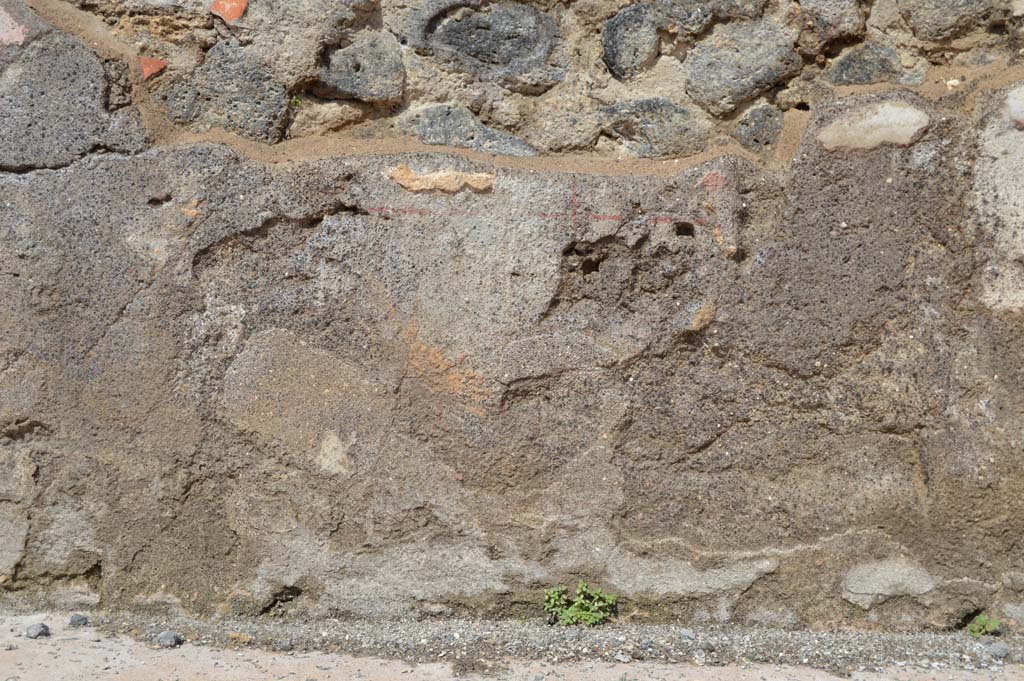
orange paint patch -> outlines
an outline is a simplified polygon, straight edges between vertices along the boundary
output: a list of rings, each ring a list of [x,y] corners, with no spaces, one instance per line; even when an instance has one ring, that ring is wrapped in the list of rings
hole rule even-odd
[[[481,377],[470,369],[461,367],[464,356],[456,360],[449,359],[441,348],[427,345],[418,339],[418,330],[414,324],[409,326],[402,333],[409,346],[409,367],[432,391],[454,395],[475,404],[465,407],[472,413],[483,415],[483,411],[478,405],[487,398],[488,392]]]
[[[210,11],[214,14],[220,17],[226,22],[232,22],[240,18],[245,12],[247,8],[248,0],[214,0],[210,7]]]
[[[201,209],[205,202],[198,199],[194,199],[184,208],[180,209],[180,212],[187,217],[193,219],[197,218],[201,213]]]
[[[142,70],[143,79],[147,80],[157,75],[163,71],[168,64],[168,62],[159,58],[141,57],[138,59]]]
[[[711,324],[715,317],[717,310],[715,306],[710,304],[706,304],[696,311],[692,318],[690,327],[692,331],[701,331],[705,329]]]
[[[724,238],[724,234],[719,226],[715,226],[713,229],[713,236],[716,243],[719,247],[723,246],[725,242]]]

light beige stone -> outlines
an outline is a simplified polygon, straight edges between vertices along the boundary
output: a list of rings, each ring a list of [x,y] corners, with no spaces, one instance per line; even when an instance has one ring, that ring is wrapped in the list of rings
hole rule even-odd
[[[908,146],[916,142],[930,123],[930,118],[925,112],[914,106],[900,102],[886,102],[863,107],[843,116],[822,130],[818,135],[818,141],[829,151],[840,149],[869,150],[885,144],[894,144],[900,146]]]
[[[320,134],[326,132],[338,131],[361,121],[367,117],[368,109],[366,105],[353,102],[329,102],[303,99],[294,110],[294,118],[289,130],[289,134],[292,138]]]
[[[25,512],[17,506],[12,504],[0,504],[0,575],[9,575],[22,559],[29,525]]]
[[[609,582],[617,588],[652,595],[702,596],[715,593],[744,591],[760,578],[775,571],[778,566],[777,560],[765,558],[738,562],[705,570],[701,570],[688,561],[668,559],[662,560],[640,557],[627,552],[619,552],[609,563]]]
[[[1009,123],[1018,129],[1024,129],[1024,86],[1015,88],[1008,93],[1006,105],[1006,115]]]
[[[935,581],[925,569],[912,561],[906,559],[894,558],[873,562],[863,563],[852,568],[846,575],[843,586],[843,599],[867,609],[892,597],[903,596],[920,597],[932,591],[935,587]]]
[[[426,191],[439,191],[447,193],[455,193],[465,188],[478,192],[488,191],[493,188],[495,175],[490,173],[470,173],[454,171],[439,171],[419,174],[403,164],[393,169],[389,174],[390,178],[407,190],[415,192]]]

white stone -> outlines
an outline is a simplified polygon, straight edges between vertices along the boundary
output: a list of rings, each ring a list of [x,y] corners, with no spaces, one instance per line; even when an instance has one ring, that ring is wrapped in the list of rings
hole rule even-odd
[[[818,141],[829,151],[840,149],[871,150],[883,144],[893,144],[901,146],[908,146],[917,140],[930,123],[930,118],[925,112],[909,104],[898,102],[884,102],[863,107],[842,116],[818,133]]]
[[[1016,604],[1004,603],[1001,609],[1008,617],[1024,624],[1024,603]]]
[[[1024,85],[1009,92],[1007,97],[1006,108],[1005,110],[1008,122],[1015,127],[1019,129],[1024,129]]]
[[[25,543],[29,527],[27,516],[22,509],[13,504],[5,503],[0,503],[0,576],[6,576],[10,574],[21,560],[24,554]]]
[[[779,565],[776,560],[765,558],[734,563],[715,568],[701,570],[688,561],[673,559],[662,560],[637,556],[625,551],[621,551],[608,562],[608,580],[614,588],[651,595],[700,596],[735,591],[744,591],[760,578],[775,571]]]
[[[894,558],[857,565],[848,572],[844,580],[842,595],[844,599],[865,609],[896,596],[920,597],[935,589],[935,581],[926,570],[912,561]]]
[[[334,431],[327,432],[321,442],[316,460],[321,469],[333,475],[345,476],[349,474],[351,469],[351,463],[348,453],[349,449],[357,442],[357,433],[353,432],[344,442]]]
[[[1004,117],[992,117],[987,125],[980,133],[980,150],[974,176],[975,202],[981,225],[992,237],[992,246],[983,274],[982,302],[991,309],[1004,312],[1024,312],[1024,232],[1024,163],[1024,85],[1019,85],[1008,93],[1003,109]]]

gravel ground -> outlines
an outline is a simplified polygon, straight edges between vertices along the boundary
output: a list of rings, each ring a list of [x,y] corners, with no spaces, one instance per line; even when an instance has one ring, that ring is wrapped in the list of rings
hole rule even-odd
[[[239,671],[244,679],[349,678],[357,666],[382,670],[381,674],[414,673],[415,679],[481,675],[509,679],[584,678],[634,679],[683,678],[789,679],[830,678],[832,674],[865,678],[935,679],[1024,679],[1024,638],[1008,637],[976,641],[962,632],[909,634],[852,632],[815,632],[726,627],[687,629],[679,626],[617,624],[591,629],[549,627],[542,620],[506,621],[435,620],[412,622],[294,621],[275,618],[264,620],[198,620],[185,617],[157,618],[137,614],[89,612],[89,627],[69,628],[69,613],[8,614],[0,617],[0,681],[75,678],[137,678],[124,673],[151,664],[171,664],[165,671],[183,674],[178,676],[142,676],[138,678],[228,679],[226,661],[253,666]],[[100,660],[99,676],[41,676],[40,659],[63,663],[79,660],[67,668],[81,669],[88,660]],[[159,632],[176,631],[187,641],[181,649],[160,650],[152,644]],[[25,629],[35,623],[48,623],[54,636],[35,640],[24,638]],[[715,669],[739,676],[692,676],[699,669]],[[313,674],[319,664],[338,676]],[[762,676],[743,676],[761,669]]]

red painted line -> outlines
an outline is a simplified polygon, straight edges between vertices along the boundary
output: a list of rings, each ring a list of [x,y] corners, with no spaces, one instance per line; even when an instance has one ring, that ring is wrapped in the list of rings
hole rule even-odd
[[[575,181],[572,181],[571,186],[571,227],[574,238],[576,234],[576,227],[578,203],[577,189],[577,185]]]
[[[367,213],[386,216],[393,215],[436,216],[459,217],[490,217],[479,212],[454,209],[446,211],[440,211],[423,208],[406,207],[378,206],[366,208]],[[574,235],[579,217],[578,210],[578,198],[574,183],[571,197],[572,213],[533,213],[531,217],[547,220],[570,220]],[[645,218],[649,221],[656,223],[666,223],[687,220],[702,225],[709,225],[710,221],[706,218],[683,216],[656,215]],[[619,214],[598,214],[589,212],[582,215],[585,219],[593,221],[621,221],[625,218]]]
[[[713,170],[707,173],[697,182],[697,186],[705,189],[711,193],[720,191],[726,187],[729,182],[728,178],[717,171]]]

